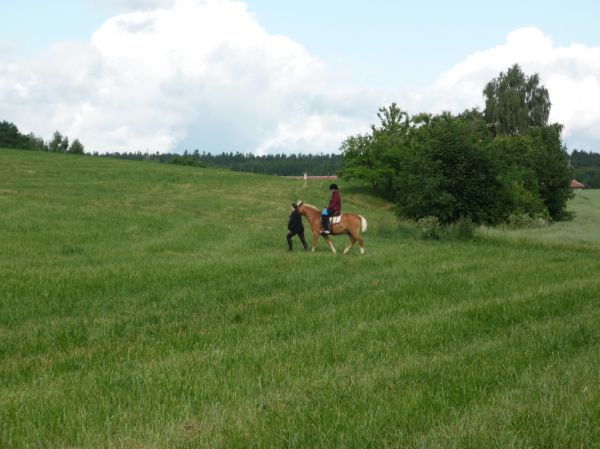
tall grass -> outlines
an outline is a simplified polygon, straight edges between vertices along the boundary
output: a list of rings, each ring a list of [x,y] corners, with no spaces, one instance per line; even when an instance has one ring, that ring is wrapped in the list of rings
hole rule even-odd
[[[570,221],[563,221],[554,223],[550,226],[545,226],[517,229],[494,228],[483,230],[483,234],[490,237],[523,242],[548,244],[552,245],[593,247],[600,250],[600,232],[598,228],[600,221],[600,190],[580,190],[575,192],[575,197],[568,205],[568,211],[575,213],[575,219]]]
[[[357,188],[341,185],[345,210],[364,214],[369,220],[365,255],[333,256],[322,242],[316,253],[286,252],[285,235],[289,203],[297,199],[321,205],[328,199],[327,184],[207,169],[1,150],[0,159],[0,448],[238,448],[533,447],[567,448],[600,446],[600,301],[599,252],[593,244],[565,247],[500,238],[465,241],[421,241],[396,222],[390,205]],[[578,220],[597,210],[597,204],[578,197],[572,230],[586,225]],[[338,248],[346,245],[345,238],[336,238]]]

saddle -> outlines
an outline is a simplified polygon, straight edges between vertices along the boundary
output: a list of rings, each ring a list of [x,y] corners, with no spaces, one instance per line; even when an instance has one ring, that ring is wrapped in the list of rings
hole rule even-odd
[[[334,216],[333,216],[329,218],[329,223],[332,224],[336,224],[340,222],[342,217],[342,214]]]

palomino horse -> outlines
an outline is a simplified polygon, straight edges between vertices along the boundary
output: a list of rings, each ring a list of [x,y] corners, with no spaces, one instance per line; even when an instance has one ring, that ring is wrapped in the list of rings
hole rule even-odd
[[[334,254],[336,250],[328,235],[335,235],[348,234],[350,241],[349,246],[345,248],[344,254],[348,254],[355,242],[358,242],[361,254],[364,254],[364,242],[359,233],[367,231],[367,221],[363,216],[350,213],[343,213],[340,222],[335,224],[330,225],[331,234],[322,234],[321,210],[314,206],[300,201],[296,202],[298,212],[309,220],[313,235],[311,251],[314,252],[320,235],[322,235]]]

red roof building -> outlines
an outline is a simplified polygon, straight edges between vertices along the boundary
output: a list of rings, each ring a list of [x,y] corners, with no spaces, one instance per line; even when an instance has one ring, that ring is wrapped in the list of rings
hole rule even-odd
[[[574,189],[581,189],[585,188],[585,185],[575,180],[572,180],[570,186]]]

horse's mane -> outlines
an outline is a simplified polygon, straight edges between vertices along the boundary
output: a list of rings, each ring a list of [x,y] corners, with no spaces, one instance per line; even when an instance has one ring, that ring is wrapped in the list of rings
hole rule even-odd
[[[307,203],[302,203],[302,205],[312,209],[316,211],[320,211],[321,210],[317,207],[311,204]]]

